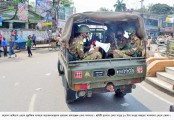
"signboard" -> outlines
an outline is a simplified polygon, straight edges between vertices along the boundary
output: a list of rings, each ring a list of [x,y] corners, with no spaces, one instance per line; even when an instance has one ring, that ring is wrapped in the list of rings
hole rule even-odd
[[[65,8],[60,6],[59,8],[58,15],[58,19],[65,20]]]
[[[174,18],[166,17],[166,22],[169,23],[174,23]]]
[[[2,16],[0,16],[0,26],[2,26]]]
[[[51,26],[52,24],[52,22],[44,22],[43,21],[42,26]]]
[[[51,9],[51,5],[50,1],[46,0],[36,0],[36,13],[42,16],[43,17],[44,17],[48,14],[47,11],[47,10]]]
[[[67,20],[73,13],[74,8],[72,7],[66,6],[65,9],[65,20]]]
[[[27,21],[28,19],[28,5],[24,3],[19,3],[18,6],[18,10],[17,15],[19,19],[19,20],[23,20]]]

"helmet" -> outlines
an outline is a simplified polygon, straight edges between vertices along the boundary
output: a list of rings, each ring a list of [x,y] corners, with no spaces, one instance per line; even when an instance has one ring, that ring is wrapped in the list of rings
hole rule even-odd
[[[86,33],[90,32],[90,31],[89,27],[85,25],[81,25],[78,30],[79,33]]]
[[[136,26],[132,25],[128,25],[126,28],[126,31],[135,32],[136,30]]]

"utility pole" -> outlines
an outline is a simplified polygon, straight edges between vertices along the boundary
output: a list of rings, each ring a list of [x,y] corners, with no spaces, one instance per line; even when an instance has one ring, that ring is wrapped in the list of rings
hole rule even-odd
[[[144,13],[143,7],[143,4],[144,0],[139,1],[141,2],[141,10],[142,18]]]
[[[55,10],[55,12],[53,22],[53,31],[55,32],[57,28],[58,17],[58,13],[60,0],[53,0],[53,6]]]

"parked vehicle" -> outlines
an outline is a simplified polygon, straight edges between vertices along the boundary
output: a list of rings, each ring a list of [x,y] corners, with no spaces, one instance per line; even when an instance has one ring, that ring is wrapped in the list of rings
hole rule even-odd
[[[129,23],[134,24],[137,28],[137,36],[143,40],[146,38],[146,34],[143,20],[140,16],[132,14],[127,13],[105,12],[86,12],[72,15],[67,21],[63,30],[61,38],[63,42],[62,41],[61,49],[58,53],[58,61],[57,66],[59,74],[63,76],[62,78],[66,92],[66,102],[71,103],[79,98],[86,97],[92,97],[93,93],[97,93],[112,92],[107,90],[107,86],[112,85],[114,89],[115,96],[121,97],[125,96],[127,93],[131,93],[132,89],[135,88],[135,84],[141,82],[145,79],[146,75],[146,57],[144,56],[124,58],[105,58],[103,53],[102,59],[92,60],[78,60],[70,61],[68,57],[69,55],[69,46],[68,48],[69,43],[75,35],[74,34],[76,33],[74,27],[84,24],[89,26],[91,30],[90,35],[96,35],[98,32],[99,41],[104,43],[105,41],[106,32],[110,27],[114,30],[119,26],[126,23],[129,24]],[[97,29],[100,27],[101,29]]]

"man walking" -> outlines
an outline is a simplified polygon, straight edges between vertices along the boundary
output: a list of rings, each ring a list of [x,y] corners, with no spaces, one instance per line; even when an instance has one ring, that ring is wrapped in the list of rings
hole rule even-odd
[[[0,58],[1,56],[1,51],[2,53],[1,48],[2,36],[1,32],[0,34]]]
[[[28,57],[32,56],[31,47],[32,40],[31,39],[31,35],[28,36],[27,45]]]
[[[4,53],[4,57],[8,56],[7,55],[7,41],[4,36],[3,39],[1,43],[1,44],[3,48]]]
[[[32,36],[33,46],[37,47],[36,46],[36,37],[34,33]]]

